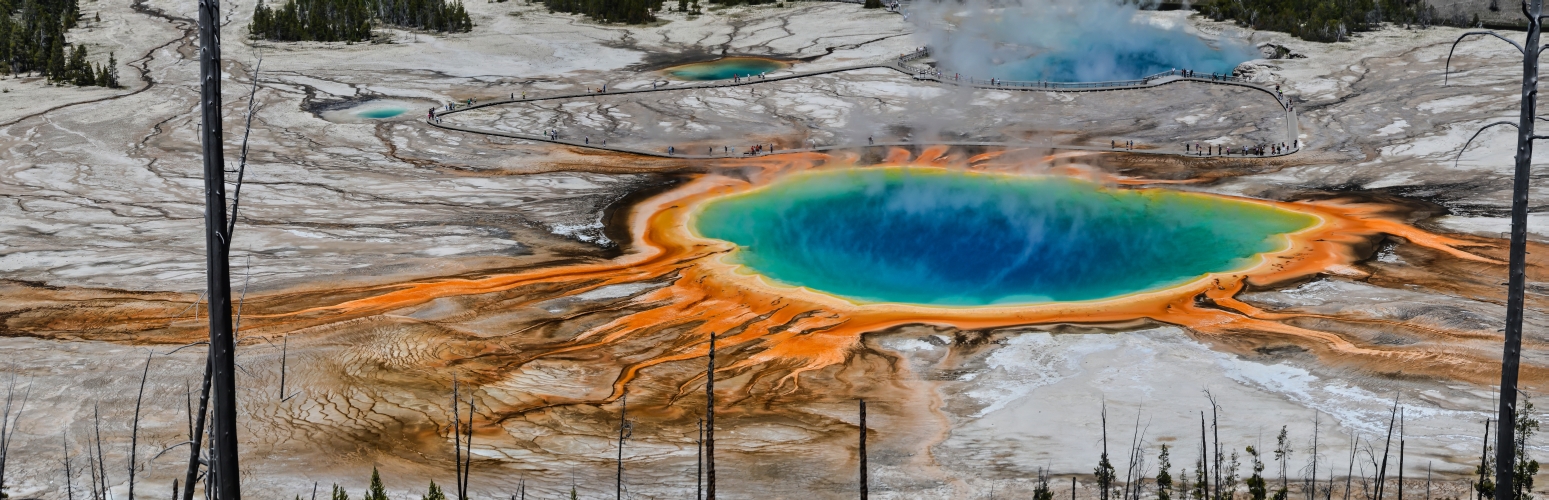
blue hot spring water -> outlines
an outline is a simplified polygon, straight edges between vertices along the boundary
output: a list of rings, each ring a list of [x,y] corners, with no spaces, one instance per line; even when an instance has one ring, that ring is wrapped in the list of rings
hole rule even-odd
[[[404,107],[371,107],[357,112],[356,115],[363,118],[372,119],[383,119],[392,118],[400,115],[407,111]]]
[[[777,60],[752,57],[728,57],[717,60],[683,65],[670,68],[665,72],[674,77],[685,80],[705,81],[714,80],[728,80],[736,76],[746,77],[787,68],[790,64]]]
[[[1315,217],[1256,203],[1176,191],[1115,189],[1070,178],[971,173],[941,169],[863,168],[792,175],[762,189],[710,201],[694,216],[693,229],[703,236],[735,243],[739,248],[732,256],[743,268],[785,284],[806,287],[861,302],[885,302],[948,306],[973,306],[1101,299],[1180,284],[1210,273],[1245,268],[1261,253],[1280,250],[1288,243],[1283,235],[1315,225]]]

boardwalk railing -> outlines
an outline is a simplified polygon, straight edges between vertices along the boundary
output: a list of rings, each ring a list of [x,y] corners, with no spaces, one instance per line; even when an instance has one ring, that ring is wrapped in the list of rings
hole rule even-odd
[[[735,87],[871,68],[887,68],[913,75],[917,79],[978,88],[1002,88],[1018,90],[1087,91],[1141,89],[1182,81],[1189,81],[1237,86],[1258,90],[1274,97],[1286,113],[1287,125],[1285,144],[1290,146],[1276,154],[1251,155],[1235,154],[1202,155],[1194,151],[1166,150],[1125,150],[1131,153],[1189,156],[1282,156],[1298,152],[1301,145],[1299,138],[1299,122],[1288,98],[1276,91],[1244,78],[1227,75],[1215,75],[1210,78],[1187,76],[1180,70],[1168,71],[1136,80],[1101,82],[1038,82],[945,78],[937,68],[907,64],[931,56],[929,49],[922,48],[881,63],[863,64],[757,78],[745,78],[735,81],[724,80],[616,90],[516,98],[464,104],[451,104],[448,108],[435,111],[426,121],[430,125],[439,128],[477,134],[546,142],[651,156],[682,158],[723,158],[736,155],[698,155],[595,144],[556,137],[478,129],[440,123],[440,118],[470,110],[507,104],[568,99],[601,95],[634,94],[704,88]],[[1097,146],[1061,146],[1003,142],[937,142],[928,144],[964,146],[1025,147],[1044,147],[1054,149],[1109,151],[1116,149]],[[824,151],[879,146],[917,146],[925,143],[879,143],[863,145],[839,145],[801,149],[787,149],[779,152]]]
[[[1140,88],[1179,80],[1230,84],[1255,88],[1274,96],[1282,108],[1288,109],[1291,103],[1284,95],[1243,77],[1214,74],[1206,77],[1176,69],[1151,75],[1135,80],[1092,82],[1025,81],[946,76],[939,68],[909,64],[910,62],[930,57],[929,49],[921,49],[898,57],[894,66],[903,72],[913,74],[918,79],[929,79],[941,82],[953,82],[979,87],[1036,90],[1071,91],[1111,90]]]

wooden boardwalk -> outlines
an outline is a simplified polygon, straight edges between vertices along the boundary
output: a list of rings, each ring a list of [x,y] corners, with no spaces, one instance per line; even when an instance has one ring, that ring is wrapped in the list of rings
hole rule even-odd
[[[929,56],[922,51],[905,55],[889,62],[846,66],[757,78],[751,77],[735,81],[688,82],[641,88],[552,95],[481,102],[436,111],[436,116],[442,119],[466,111],[510,104],[572,99],[588,97],[747,86],[865,69],[884,68],[907,74],[918,80],[963,87],[1015,91],[1070,92],[1092,92],[1149,89],[1180,82],[1192,82],[1248,88],[1269,94],[1284,111],[1286,122],[1286,144],[1299,145],[1299,124],[1293,106],[1277,92],[1265,86],[1235,79],[1187,77],[1178,72],[1169,72],[1135,81],[1075,83],[964,80],[940,77],[932,70],[913,66],[907,63]],[[1029,142],[974,142],[928,141],[834,145],[763,152],[759,155],[893,147],[924,147],[934,145],[1020,148],[1080,151],[1097,151],[1194,157],[1226,157],[1243,155],[1200,155],[1180,149],[1127,149],[1096,146],[1064,145]],[[752,156],[741,150],[719,154],[695,154],[663,148],[646,149],[535,135],[476,128],[445,123],[427,118],[428,125],[442,129],[467,133],[557,144],[662,158],[705,159],[741,158]],[[1300,151],[1296,146],[1278,154],[1250,155],[1254,157],[1286,156]]]

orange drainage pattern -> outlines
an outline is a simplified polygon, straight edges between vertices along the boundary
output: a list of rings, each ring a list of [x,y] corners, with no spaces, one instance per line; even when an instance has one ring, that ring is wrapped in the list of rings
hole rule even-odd
[[[708,200],[764,185],[783,175],[826,165],[852,165],[856,159],[804,152],[741,160],[739,176],[707,175],[637,205],[630,217],[636,251],[613,261],[473,279],[454,279],[383,287],[384,294],[268,317],[284,324],[298,316],[359,318],[422,304],[439,298],[497,292],[537,284],[567,284],[566,297],[614,284],[671,279],[671,284],[631,299],[641,310],[588,330],[536,357],[590,349],[649,334],[659,343],[662,332],[673,331],[659,356],[623,367],[607,400],[620,396],[625,385],[642,370],[658,364],[705,356],[708,335],[718,335],[718,344],[728,352],[744,353],[721,370],[754,369],[761,376],[779,376],[775,389],[796,390],[800,374],[842,363],[860,344],[861,335],[902,325],[928,324],[969,330],[1045,324],[1113,325],[1148,320],[1185,327],[1202,336],[1222,338],[1233,335],[1298,344],[1320,357],[1342,358],[1362,364],[1418,363],[1450,365],[1464,379],[1488,379],[1490,364],[1467,354],[1444,351],[1435,346],[1362,346],[1336,334],[1292,326],[1285,319],[1312,315],[1271,314],[1233,298],[1248,286],[1260,287],[1288,283],[1320,274],[1363,275],[1351,265],[1362,258],[1355,250],[1386,233],[1467,261],[1500,263],[1459,249],[1474,243],[1429,233],[1377,215],[1382,207],[1322,202],[1279,202],[1232,197],[1318,217],[1320,224],[1289,235],[1289,245],[1281,251],[1261,255],[1250,269],[1211,274],[1175,287],[1098,300],[1017,306],[933,307],[904,304],[860,304],[817,291],[772,283],[761,276],[737,272],[738,266],[718,258],[735,249],[730,243],[697,237],[689,229],[694,208]],[[890,152],[885,166],[931,166],[1003,172],[1034,172],[1027,162],[1007,161],[1001,152],[962,158],[943,147],[925,149],[917,158],[901,148]],[[1036,171],[1040,175],[1078,175],[1114,184],[1145,184],[1140,180],[1110,177],[1077,163]]]

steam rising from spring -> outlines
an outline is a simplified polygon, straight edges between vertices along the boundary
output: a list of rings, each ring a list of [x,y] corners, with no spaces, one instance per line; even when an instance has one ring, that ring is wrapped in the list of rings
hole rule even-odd
[[[1241,40],[1226,38],[1208,41],[1186,30],[1184,24],[1166,25],[1142,16],[1138,7],[1106,0],[1016,0],[1005,2],[970,0],[963,2],[915,2],[910,15],[925,43],[930,46],[944,71],[968,77],[1031,81],[1080,82],[1130,80],[1174,69],[1187,69],[1202,73],[1230,73],[1239,63],[1259,57],[1251,46]]]

